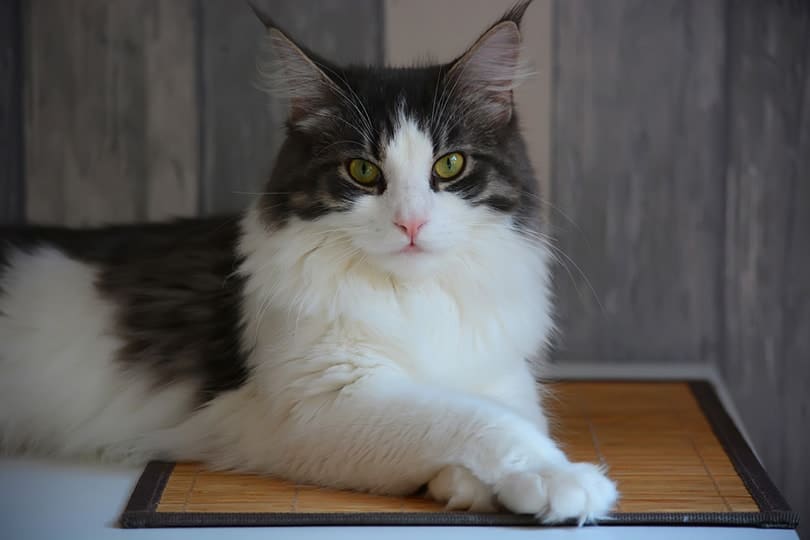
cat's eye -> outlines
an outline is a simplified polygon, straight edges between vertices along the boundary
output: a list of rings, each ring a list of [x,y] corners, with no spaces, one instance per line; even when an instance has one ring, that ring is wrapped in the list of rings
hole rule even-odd
[[[436,175],[443,180],[450,180],[458,176],[462,172],[464,165],[464,158],[462,154],[458,152],[452,152],[443,156],[436,161],[433,168]]]
[[[365,186],[371,186],[377,181],[380,175],[380,171],[378,167],[369,161],[362,159],[352,159],[348,165],[348,171],[350,176],[358,183]]]

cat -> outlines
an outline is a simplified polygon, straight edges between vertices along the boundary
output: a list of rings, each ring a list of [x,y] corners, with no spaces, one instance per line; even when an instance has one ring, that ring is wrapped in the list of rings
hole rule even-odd
[[[570,462],[549,434],[535,372],[553,329],[548,244],[540,218],[535,182],[515,112],[512,91],[527,74],[520,57],[521,20],[529,2],[519,3],[489,27],[469,49],[450,63],[402,68],[338,67],[297,44],[259,10],[273,62],[260,70],[273,94],[283,92],[289,103],[285,137],[266,189],[242,215],[79,230],[35,226],[3,229],[0,253],[0,445],[5,452],[81,455],[139,463],[150,459],[199,460],[214,468],[270,474],[301,482],[387,494],[409,494],[422,489],[451,509],[534,514],[547,523],[594,520],[606,515],[618,497],[616,486],[596,464]]]

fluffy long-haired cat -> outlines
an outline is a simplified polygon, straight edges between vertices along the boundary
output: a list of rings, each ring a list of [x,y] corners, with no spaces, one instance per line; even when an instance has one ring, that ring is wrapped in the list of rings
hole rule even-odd
[[[302,482],[392,494],[411,493],[426,485],[431,496],[455,509],[486,511],[501,507],[552,522],[595,519],[609,511],[618,493],[596,465],[570,462],[549,435],[532,367],[552,329],[547,245],[543,241],[533,177],[513,106],[512,90],[525,74],[520,62],[520,21],[528,3],[520,3],[489,28],[465,53],[449,64],[407,68],[339,67],[305,50],[263,16],[274,61],[270,77],[274,92],[285,91],[290,103],[286,138],[265,191],[239,219],[197,219],[154,225],[77,230],[35,227],[3,230],[0,251],[0,443],[4,451],[96,456],[139,461],[154,458],[203,461],[213,467],[272,474]]]

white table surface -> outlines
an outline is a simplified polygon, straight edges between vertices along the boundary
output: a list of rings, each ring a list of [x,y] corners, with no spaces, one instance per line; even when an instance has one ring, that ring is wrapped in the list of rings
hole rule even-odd
[[[116,522],[139,476],[141,469],[97,464],[85,464],[9,457],[0,459],[0,540],[27,540],[31,539],[68,540],[122,539],[141,540],[199,539],[226,538],[232,539],[359,540],[382,538],[393,540],[417,537],[421,540],[433,538],[475,540],[492,537],[497,540],[540,538],[547,540],[671,540],[678,539],[701,540],[735,539],[748,540],[798,540],[797,534],[790,530],[688,527],[624,527],[612,526],[573,528],[410,527],[334,527],[159,529],[124,530],[117,527]]]

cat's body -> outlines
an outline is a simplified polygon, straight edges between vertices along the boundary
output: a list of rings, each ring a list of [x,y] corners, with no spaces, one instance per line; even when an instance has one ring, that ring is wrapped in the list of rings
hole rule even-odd
[[[434,497],[458,508],[491,509],[496,501],[514,511],[538,514],[550,521],[604,515],[616,498],[615,486],[590,464],[570,464],[549,436],[532,367],[552,331],[547,249],[540,234],[533,180],[510,100],[516,64],[517,26],[525,4],[492,27],[466,55],[447,67],[345,72],[309,57],[274,28],[269,32],[289,86],[291,111],[288,134],[266,193],[241,217],[81,232],[53,229],[5,230],[0,255],[0,440],[4,449],[66,454],[103,454],[116,459],[196,459],[220,467],[274,474],[301,481],[387,493],[409,493],[426,484]]]
[[[0,250],[0,315],[0,439],[6,449],[75,454],[107,453],[110,458],[145,457],[132,441],[146,429],[170,425],[189,414],[190,409],[219,393],[239,387],[247,377],[246,357],[239,346],[243,281],[233,274],[237,266],[238,219],[185,220],[177,223],[76,230],[50,228],[0,229],[4,244]],[[164,393],[166,404],[154,399],[154,392]]]

